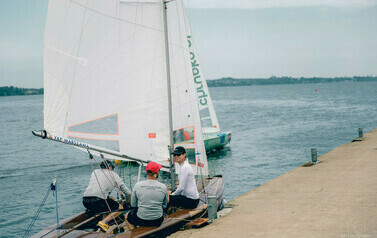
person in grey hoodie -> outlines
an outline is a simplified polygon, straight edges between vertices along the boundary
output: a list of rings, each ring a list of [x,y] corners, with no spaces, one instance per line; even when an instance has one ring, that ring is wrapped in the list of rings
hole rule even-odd
[[[131,195],[131,192],[123,182],[121,178],[113,171],[114,165],[110,161],[104,160],[100,165],[101,169],[97,169],[92,172],[90,180],[88,185],[84,193],[83,198],[83,205],[89,212],[96,213],[115,210],[119,209],[120,204],[115,201],[114,198],[109,196],[112,191],[117,188],[118,192],[120,193],[121,197],[125,199]]]
[[[131,198],[131,205],[134,209],[130,212],[126,214],[126,224],[129,229],[133,229],[137,226],[152,227],[157,227],[161,225],[164,218],[163,214],[163,210],[167,207],[168,197],[167,186],[157,181],[159,175],[159,171],[162,166],[155,162],[149,162],[146,167],[147,175],[147,180],[141,181],[136,183],[132,191]]]

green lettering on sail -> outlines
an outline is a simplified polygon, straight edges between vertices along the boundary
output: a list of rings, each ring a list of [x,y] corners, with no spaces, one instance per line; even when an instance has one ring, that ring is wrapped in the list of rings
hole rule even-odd
[[[190,51],[191,64],[192,68],[192,72],[194,77],[194,81],[197,87],[196,86],[196,91],[198,95],[199,101],[200,104],[204,106],[207,105],[207,99],[208,95],[203,88],[203,83],[201,78],[199,64],[196,59],[195,53],[192,51],[191,47],[192,45],[191,40],[191,36],[187,36],[188,43]]]

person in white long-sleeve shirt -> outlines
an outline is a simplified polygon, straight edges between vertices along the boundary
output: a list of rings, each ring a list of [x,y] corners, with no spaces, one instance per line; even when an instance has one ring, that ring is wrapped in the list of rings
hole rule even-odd
[[[100,165],[101,169],[97,169],[92,172],[90,180],[88,186],[85,191],[83,197],[83,204],[85,208],[89,211],[93,213],[97,213],[112,210],[117,210],[121,205],[117,202],[111,197],[109,197],[110,193],[116,188],[120,189],[122,198],[130,198],[131,192],[126,186],[123,182],[121,178],[113,171],[114,167],[110,161],[103,161]]]
[[[199,195],[192,167],[188,162],[186,158],[186,151],[184,147],[178,146],[180,147],[176,147],[173,153],[175,161],[179,164],[180,168],[178,176],[179,184],[177,188],[169,197],[169,206],[178,207],[187,209],[191,209],[196,208],[199,202]]]

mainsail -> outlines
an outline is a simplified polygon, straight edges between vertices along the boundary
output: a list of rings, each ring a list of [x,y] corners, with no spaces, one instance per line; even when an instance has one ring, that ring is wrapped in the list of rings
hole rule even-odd
[[[180,0],[168,2],[168,24],[171,78],[173,126],[174,132],[169,130],[169,116],[166,68],[165,33],[163,18],[164,1],[158,0],[132,1],[128,0],[72,0],[70,1],[50,1],[44,43],[44,83],[45,87],[44,104],[44,127],[46,131],[57,136],[70,139],[113,150],[134,158],[163,162],[169,160],[170,133],[174,133],[174,145],[182,145],[188,150],[192,150],[189,161],[198,173],[208,174],[207,164],[195,85],[193,79],[190,50],[187,41],[185,14]]]

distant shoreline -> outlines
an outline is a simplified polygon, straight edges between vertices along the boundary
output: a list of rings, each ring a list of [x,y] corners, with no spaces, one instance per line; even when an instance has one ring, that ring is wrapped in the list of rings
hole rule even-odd
[[[307,78],[277,77],[273,77],[267,78],[254,78],[246,79],[248,78],[242,79],[232,78],[230,77],[212,80],[207,80],[208,87],[229,87],[240,86],[263,85],[269,85],[290,84],[303,84],[322,83],[345,82],[364,82],[377,81],[377,77],[369,76],[358,76],[348,77],[326,78],[317,77]]]
[[[12,86],[8,86],[6,87],[0,87],[0,96],[10,96],[29,95],[38,95],[43,94],[44,90],[43,88],[38,89],[30,88],[20,88]]]
[[[269,78],[246,78],[240,79],[229,77],[218,79],[211,80],[207,80],[208,87],[236,87],[241,86],[264,85],[269,85],[292,84],[305,84],[322,83],[345,82],[364,82],[377,81],[377,77],[371,76],[362,76],[344,77],[330,78],[326,78],[316,77],[310,78],[274,77],[274,76]],[[0,96],[6,96],[29,95],[39,95],[44,93],[44,89],[42,88],[37,89],[33,88],[20,88],[12,86],[8,86],[6,87],[0,87]]]

